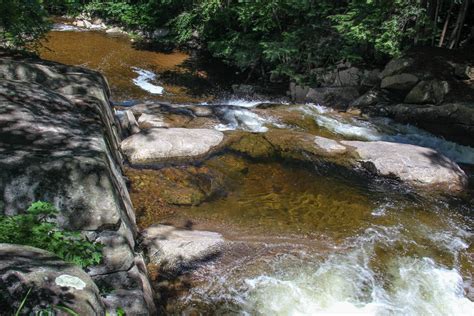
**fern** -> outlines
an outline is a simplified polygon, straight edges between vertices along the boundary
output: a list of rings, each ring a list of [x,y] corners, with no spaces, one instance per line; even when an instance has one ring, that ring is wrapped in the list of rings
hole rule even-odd
[[[84,237],[78,232],[60,229],[54,221],[58,212],[56,208],[51,204],[46,202],[39,201],[33,203],[27,210],[25,214],[10,216],[0,216],[0,243],[5,243],[27,245],[47,250],[54,253],[64,260],[83,267],[99,264],[102,259],[102,245],[95,242],[91,242]]]

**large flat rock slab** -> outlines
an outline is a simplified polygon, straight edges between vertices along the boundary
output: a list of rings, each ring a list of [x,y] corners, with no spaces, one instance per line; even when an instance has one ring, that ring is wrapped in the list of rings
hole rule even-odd
[[[60,212],[57,217],[59,227],[81,231],[91,239],[103,243],[103,263],[88,270],[89,275],[96,279],[101,279],[103,288],[143,293],[146,303],[141,304],[141,310],[152,313],[155,309],[148,280],[118,285],[113,280],[116,274],[127,274],[129,278],[133,278],[130,272],[136,264],[135,242],[136,228],[134,212],[122,173],[122,156],[119,149],[121,129],[113,114],[108,98],[109,93],[106,81],[99,73],[84,69],[35,59],[19,60],[0,58],[0,171],[0,214],[12,215],[24,212],[31,203],[38,200],[47,201],[55,205]],[[135,314],[136,309],[130,310],[123,306],[127,314]],[[102,313],[85,312],[80,314],[93,315]],[[109,311],[114,310],[114,306],[106,305]],[[146,267],[142,272],[146,277]]]
[[[404,182],[417,186],[438,188],[447,191],[461,191],[467,184],[467,176],[456,163],[432,149],[414,145],[377,141],[372,142],[352,141],[341,141],[340,143],[347,146],[353,147],[359,157],[358,159],[362,164],[370,170],[384,176],[397,178]]]
[[[223,141],[224,137],[224,133],[210,129],[196,129],[174,128],[167,129],[155,128],[151,128],[131,136],[124,140],[121,145],[122,150],[131,164],[145,164],[179,159],[184,159],[195,158],[204,156]]]
[[[79,315],[105,315],[105,310],[97,286],[85,272],[77,266],[63,261],[50,252],[29,246],[6,244],[0,244],[0,306],[7,315],[7,311],[3,308],[11,308],[11,315],[18,309],[22,300],[30,289],[30,293],[22,310],[22,314],[36,314],[38,308],[42,307],[62,305],[71,309]],[[3,303],[7,305],[2,307]]]
[[[216,255],[221,251],[224,244],[224,239],[219,233],[204,231],[200,231],[179,229],[172,226],[163,225],[151,226],[143,232],[143,244],[147,249],[149,258],[151,262],[160,266],[161,270],[168,272],[178,272],[183,269],[191,267],[211,258]]]

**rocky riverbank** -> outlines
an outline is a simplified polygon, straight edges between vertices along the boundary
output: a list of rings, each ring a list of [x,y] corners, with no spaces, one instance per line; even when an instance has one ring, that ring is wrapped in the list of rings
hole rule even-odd
[[[320,69],[318,75],[321,87],[303,87],[291,85],[290,89],[293,99],[301,101],[313,102],[323,105],[335,107],[341,110],[373,116],[388,116],[400,122],[413,124],[452,140],[468,145],[473,145],[474,133],[474,60],[472,56],[472,47],[461,50],[453,50],[429,48],[413,50],[402,57],[391,60],[383,69],[367,69],[355,67],[349,63],[340,63],[334,70]]]
[[[420,199],[438,206],[437,198],[469,200],[468,171],[462,164],[474,164],[474,152],[472,148],[447,141],[415,127],[399,124],[392,120],[360,115],[355,110],[341,111],[310,103],[296,104],[241,100],[216,101],[212,103],[177,104],[155,101],[132,102],[132,106],[111,105],[107,81],[98,72],[41,60],[2,58],[0,62],[0,97],[4,109],[0,114],[0,165],[4,171],[0,178],[3,212],[10,215],[20,212],[34,200],[47,200],[63,211],[57,219],[62,227],[80,230],[89,238],[103,244],[104,263],[83,272],[36,249],[5,245],[0,245],[0,257],[16,255],[22,259],[1,261],[0,267],[24,285],[50,289],[54,296],[74,295],[71,306],[87,314],[92,310],[82,300],[90,300],[94,313],[115,312],[120,308],[130,315],[155,314],[155,301],[163,307],[171,293],[185,293],[192,285],[173,285],[175,279],[209,268],[208,263],[235,265],[238,253],[248,257],[247,251],[261,251],[271,258],[276,248],[284,254],[295,245],[308,244],[307,238],[332,238],[337,245],[339,236],[349,237],[368,227],[368,218],[377,217],[391,207],[392,200],[381,202],[390,191],[403,191],[408,198],[393,195],[393,204],[408,205],[407,212],[423,214],[421,206],[409,204]],[[444,83],[432,82],[423,86],[432,89],[434,100],[451,101],[448,93],[440,97],[438,88],[446,87]],[[383,85],[376,70],[364,73],[369,77],[356,83],[377,81],[376,85]],[[335,93],[346,89],[347,78],[336,83],[343,86],[316,88]],[[314,88],[300,88],[307,91],[302,100],[318,102]],[[42,262],[52,262],[56,268],[41,272]],[[11,270],[15,264],[32,270],[20,273]],[[291,245],[274,240],[282,232]],[[258,229],[265,230],[261,237],[253,235]],[[355,93],[347,96],[347,100],[356,98]],[[344,110],[356,108],[348,103]],[[321,232],[330,232],[329,237],[324,237]],[[12,290],[13,297],[22,295]]]
[[[344,140],[331,133],[327,134],[329,138],[320,133],[313,134],[297,126],[305,123],[305,113],[300,111],[301,106],[277,105],[269,108],[265,105],[252,109],[243,109],[221,106],[184,106],[154,103],[136,105],[119,112],[122,124],[129,135],[121,144],[123,153],[134,167],[148,167],[197,161],[202,161],[214,154],[228,150],[256,159],[272,161],[277,158],[310,162],[321,160],[352,170],[365,170],[375,175],[397,179],[412,186],[449,192],[461,192],[467,185],[467,177],[455,162],[434,150],[410,144],[379,141],[352,141],[350,137]],[[224,133],[215,129],[224,129]]]
[[[2,171],[0,177],[1,209],[3,213],[11,215],[23,211],[33,201],[41,200],[53,203],[61,212],[58,217],[59,226],[80,231],[91,240],[103,244],[103,264],[89,268],[88,273],[70,272],[70,265],[50,263],[47,272],[43,266],[48,264],[41,256],[51,257],[37,250],[13,246],[1,246],[2,260],[12,260],[12,256],[24,258],[21,265],[25,268],[17,273],[9,270],[18,263],[1,261],[4,290],[10,291],[14,300],[11,304],[17,304],[26,293],[14,292],[20,289],[32,288],[29,299],[40,304],[53,304],[62,300],[60,287],[71,294],[71,303],[61,302],[87,314],[93,309],[96,314],[101,315],[108,311],[112,313],[121,308],[129,315],[140,315],[153,314],[156,309],[144,259],[137,247],[137,231],[134,212],[122,173],[122,155],[120,151],[120,130],[109,104],[109,92],[107,82],[99,73],[81,68],[33,59],[23,59],[1,58],[0,64],[0,167]],[[72,274],[74,280],[87,285],[76,287],[60,282],[44,282],[44,277],[48,277]],[[47,288],[57,294],[45,298],[39,294]],[[17,275],[17,281],[7,277],[12,273]],[[96,297],[92,301],[86,292]]]

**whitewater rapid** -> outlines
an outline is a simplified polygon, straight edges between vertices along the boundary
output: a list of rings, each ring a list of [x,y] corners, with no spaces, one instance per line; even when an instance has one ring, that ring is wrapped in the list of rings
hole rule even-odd
[[[133,81],[134,84],[144,90],[152,94],[156,94],[160,95],[164,93],[164,88],[161,86],[154,84],[154,81],[156,81],[157,75],[151,71],[143,69],[137,67],[133,67],[132,70],[138,75]]]
[[[250,314],[256,312],[262,315],[458,315],[473,315],[474,305],[465,295],[463,279],[457,267],[450,268],[438,264],[430,257],[394,256],[386,262],[383,273],[373,265],[376,249],[394,247],[399,243],[410,243],[411,241],[404,239],[402,227],[375,227],[367,230],[353,242],[348,253],[333,253],[326,259],[309,266],[295,263],[292,270],[286,262],[284,270],[277,267],[283,263],[277,261],[274,273],[266,274],[245,280],[246,289],[242,293],[244,309]],[[444,237],[450,240],[458,238],[457,236]],[[453,255],[458,255],[456,248],[452,248]]]
[[[474,148],[462,145],[449,141],[409,124],[401,124],[387,118],[374,118],[369,121],[361,120],[354,118],[347,118],[328,108],[319,105],[311,104],[299,106],[298,110],[309,116],[313,117],[318,125],[325,128],[334,133],[350,138],[371,141],[384,141],[411,144],[434,149],[455,161],[461,163],[474,164]]]

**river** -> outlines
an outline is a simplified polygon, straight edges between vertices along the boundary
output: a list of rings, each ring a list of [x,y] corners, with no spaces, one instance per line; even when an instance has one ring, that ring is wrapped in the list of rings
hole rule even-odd
[[[216,231],[231,242],[219,258],[173,280],[158,280],[156,285],[166,310],[169,314],[287,315],[474,315],[473,249],[474,199],[472,188],[460,196],[448,196],[415,191],[394,181],[365,178],[322,162],[300,163],[271,159],[267,161],[251,159],[225,151],[204,161],[197,168],[219,175],[221,191],[196,205],[163,205],[157,202],[163,170],[130,170],[131,193],[141,228],[156,223],[164,223]],[[215,101],[207,83],[193,90],[193,84],[207,79],[208,70],[190,68],[191,58],[181,52],[163,53],[135,49],[127,36],[113,36],[97,31],[52,31],[40,54],[42,58],[100,70],[109,80],[113,99],[119,101],[167,101],[175,103],[217,104],[232,105],[226,112],[227,122],[213,127],[224,131],[245,130],[263,134],[270,128],[294,130],[295,127],[267,120],[253,109],[263,100],[256,101],[233,98]],[[309,121],[303,128],[308,133],[339,138],[403,142],[435,148],[462,165],[469,174],[474,164],[474,149],[444,140],[411,126],[397,124],[385,119],[363,121],[337,113],[320,106],[308,104],[294,107],[296,112],[304,114]],[[190,170],[197,166],[186,165],[177,170]],[[171,73],[187,80],[171,80]]]

